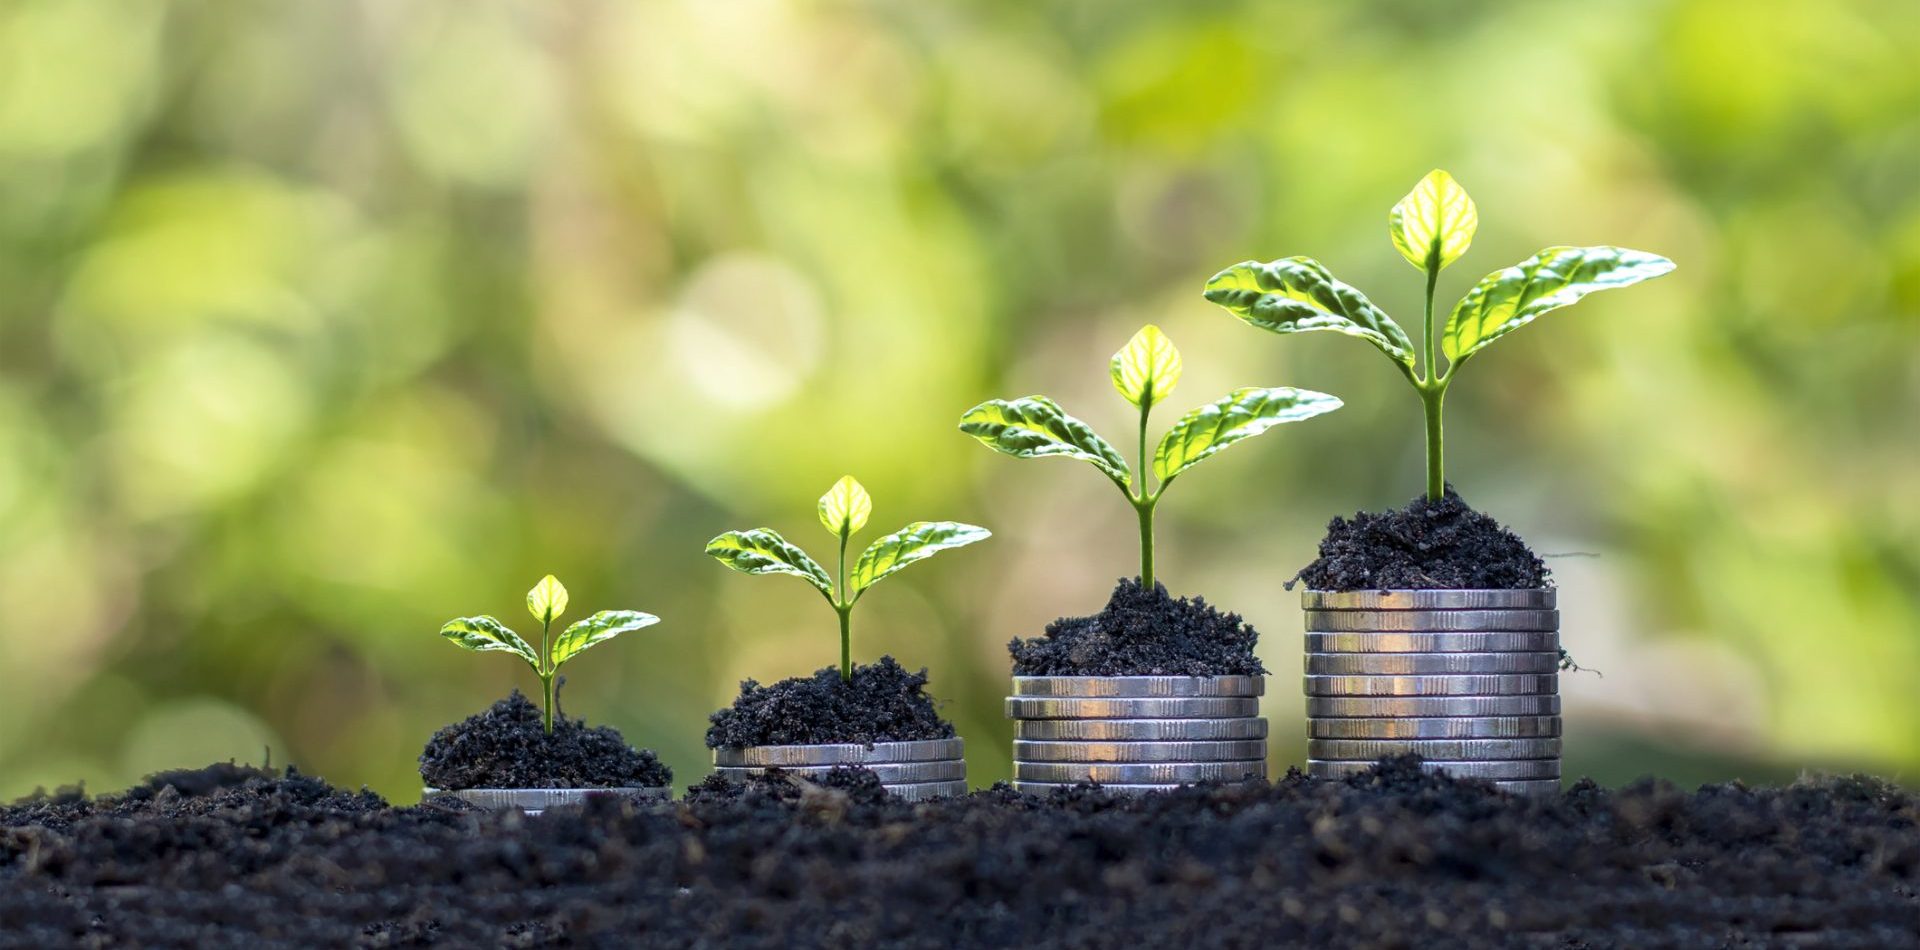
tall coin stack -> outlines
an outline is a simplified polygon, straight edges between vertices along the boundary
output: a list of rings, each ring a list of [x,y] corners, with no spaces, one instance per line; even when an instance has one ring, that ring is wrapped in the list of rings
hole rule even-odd
[[[1380,756],[1409,753],[1421,754],[1430,770],[1489,780],[1514,793],[1548,793],[1559,790],[1562,748],[1559,687],[1559,618],[1553,589],[1529,590],[1419,590],[1372,592],[1305,592],[1305,688],[1308,717],[1308,773],[1319,777],[1340,777],[1361,771]]]
[[[804,777],[819,777],[839,766],[859,766],[871,770],[890,793],[913,802],[967,793],[963,739],[946,739],[875,743],[870,746],[858,744],[773,745],[714,749],[715,772],[726,778],[737,780],[777,767],[787,773]]]
[[[1014,789],[1035,794],[1088,781],[1121,792],[1158,791],[1203,781],[1232,781],[1266,777],[1267,721],[1257,715],[1265,678],[1258,676],[1015,676],[1005,714],[1016,721],[1013,747]]]

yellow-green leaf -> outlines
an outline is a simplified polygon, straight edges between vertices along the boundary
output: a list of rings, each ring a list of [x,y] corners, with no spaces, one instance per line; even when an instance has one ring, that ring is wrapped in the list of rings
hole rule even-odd
[[[1225,269],[1209,280],[1203,296],[1251,325],[1282,334],[1329,330],[1363,338],[1411,371],[1415,360],[1412,344],[1402,329],[1358,290],[1335,279],[1323,265],[1307,257],[1293,257],[1266,263],[1248,261]]]
[[[871,499],[864,487],[850,474],[839,479],[818,501],[818,515],[821,523],[831,533],[837,536],[853,534],[861,530],[867,522],[871,512]]]
[[[656,616],[639,611],[611,610],[602,611],[571,625],[556,638],[553,645],[552,663],[555,668],[592,646],[620,635],[660,622]]]
[[[540,663],[533,649],[517,634],[490,616],[453,619],[441,628],[440,634],[465,649],[482,652],[495,651],[510,652],[526,661],[539,672]]]
[[[1466,253],[1477,228],[1477,210],[1466,190],[1445,171],[1435,169],[1424,178],[1390,211],[1389,228],[1393,244],[1407,261],[1424,272],[1431,264],[1436,271],[1444,268]]]
[[[879,580],[917,561],[944,550],[965,546],[990,537],[990,533],[986,528],[955,522],[916,522],[901,530],[877,540],[863,552],[849,576],[849,584],[856,597]]]
[[[805,579],[829,599],[833,597],[831,580],[823,569],[802,550],[771,529],[761,528],[745,531],[728,532],[711,540],[704,551],[734,570],[750,574],[790,574]]]
[[[569,596],[567,590],[553,575],[549,574],[541,579],[528,593],[526,600],[527,607],[534,619],[546,625],[564,613],[569,603]]]
[[[1183,371],[1183,363],[1178,350],[1157,326],[1149,324],[1137,332],[1122,349],[1115,353],[1111,362],[1111,379],[1117,391],[1132,404],[1146,409],[1159,403],[1174,389]]]
[[[995,450],[1018,458],[1065,457],[1087,461],[1124,486],[1130,478],[1130,468],[1117,450],[1081,421],[1067,414],[1048,397],[1036,395],[1012,400],[990,400],[968,410],[961,419],[959,429]]]
[[[1342,401],[1328,394],[1284,387],[1269,388],[1243,388],[1221,399],[1190,411],[1171,428],[1159,443],[1154,460],[1155,473],[1163,485],[1195,464],[1237,442],[1257,435],[1277,425],[1303,420],[1340,408]]]
[[[1551,310],[1566,306],[1595,291],[1628,286],[1669,273],[1676,267],[1669,259],[1649,253],[1616,247],[1599,246],[1593,247],[1549,247],[1517,265],[1487,275],[1457,304],[1447,322],[1441,342],[1448,359],[1457,362]]]

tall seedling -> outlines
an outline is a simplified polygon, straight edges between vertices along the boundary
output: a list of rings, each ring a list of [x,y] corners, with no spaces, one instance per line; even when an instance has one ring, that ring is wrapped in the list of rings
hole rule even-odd
[[[1091,462],[1117,486],[1137,513],[1141,544],[1141,584],[1150,591],[1155,583],[1153,517],[1155,506],[1175,479],[1194,465],[1233,444],[1284,423],[1300,421],[1341,407],[1341,400],[1323,393],[1289,388],[1244,388],[1188,412],[1163,436],[1150,460],[1147,453],[1149,417],[1153,408],[1170,394],[1184,370],[1179,352],[1157,326],[1146,325],[1112,358],[1109,373],[1115,389],[1138,410],[1138,479],[1118,450],[1046,396],[1034,395],[1011,400],[989,400],[967,411],[960,420],[960,429],[995,450],[1018,458],[1065,457]]]
[[[1591,292],[1632,285],[1671,272],[1675,265],[1659,255],[1610,246],[1545,248],[1521,263],[1487,275],[1454,306],[1441,334],[1435,334],[1435,289],[1440,272],[1466,252],[1478,225],[1477,209],[1465,190],[1446,171],[1433,170],[1389,214],[1389,234],[1401,256],[1425,275],[1424,360],[1417,363],[1414,347],[1403,329],[1355,288],[1336,280],[1324,265],[1308,257],[1292,257],[1265,263],[1249,261],[1224,269],[1207,283],[1205,297],[1251,325],[1282,334],[1328,329],[1365,339],[1388,356],[1411,383],[1424,405],[1428,498],[1439,501],[1445,490],[1442,412],[1446,393],[1459,369],[1486,346],[1549,311],[1572,304]],[[1444,368],[1436,354],[1436,341],[1447,359]]]
[[[866,525],[872,509],[870,495],[851,475],[844,476],[818,500],[817,511],[820,522],[837,540],[839,549],[837,581],[803,551],[769,528],[725,532],[708,543],[706,553],[734,570],[749,574],[792,574],[808,581],[830,604],[839,616],[841,641],[840,671],[843,681],[851,681],[850,615],[854,606],[873,584],[910,564],[944,550],[961,547],[991,537],[988,529],[956,522],[915,522],[874,542],[859,557],[850,574],[846,562],[850,538]]]
[[[525,606],[542,627],[542,642],[538,655],[524,639],[491,616],[460,618],[443,625],[440,634],[465,649],[476,651],[507,651],[521,658],[531,666],[542,683],[544,729],[549,735],[553,732],[554,683],[559,667],[589,648],[617,636],[655,624],[660,619],[644,612],[620,610],[602,611],[569,626],[555,638],[550,636],[552,623],[564,613],[570,600],[567,590],[553,575],[547,575],[528,592]]]

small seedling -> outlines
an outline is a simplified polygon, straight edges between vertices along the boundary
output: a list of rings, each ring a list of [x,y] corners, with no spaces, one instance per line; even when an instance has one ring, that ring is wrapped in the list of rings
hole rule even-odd
[[[746,574],[790,574],[803,578],[824,596],[839,616],[841,643],[840,671],[843,681],[851,681],[850,615],[854,606],[875,583],[902,568],[944,550],[961,547],[991,537],[988,529],[956,522],[915,522],[874,542],[859,557],[850,574],[846,562],[850,537],[865,527],[872,510],[870,495],[851,475],[841,477],[817,503],[819,522],[838,540],[838,579],[832,578],[809,555],[769,528],[727,532],[711,540],[704,551],[729,567]]]
[[[1445,395],[1459,369],[1485,346],[1550,311],[1574,303],[1591,292],[1627,286],[1670,273],[1676,265],[1655,254],[1609,246],[1545,248],[1521,263],[1487,275],[1454,306],[1441,334],[1436,338],[1434,300],[1438,274],[1465,253],[1477,228],[1477,209],[1465,190],[1446,171],[1433,170],[1393,208],[1389,217],[1389,235],[1403,258],[1425,274],[1424,362],[1417,371],[1414,347],[1403,329],[1355,288],[1336,280],[1325,266],[1308,257],[1292,257],[1265,263],[1249,261],[1224,269],[1207,283],[1205,297],[1251,325],[1282,334],[1328,329],[1365,339],[1391,358],[1420,396],[1426,417],[1427,496],[1439,502],[1445,491],[1442,413]],[[1443,370],[1436,354],[1436,341],[1447,360]]]
[[[1113,357],[1109,370],[1114,387],[1138,409],[1139,475],[1137,481],[1122,454],[1084,423],[1067,414],[1050,398],[1036,394],[1012,400],[989,400],[965,412],[958,427],[993,449],[1018,458],[1065,457],[1091,462],[1119,488],[1137,512],[1141,543],[1141,584],[1150,591],[1154,584],[1153,512],[1172,481],[1192,466],[1231,445],[1281,424],[1303,420],[1341,407],[1341,400],[1323,393],[1289,388],[1244,388],[1187,413],[1162,437],[1151,459],[1153,486],[1148,473],[1147,437],[1149,416],[1154,406],[1168,396],[1183,373],[1181,354],[1157,326],[1146,325]]]
[[[564,629],[556,638],[550,637],[551,625],[565,612],[570,598],[566,589],[553,575],[547,575],[528,592],[525,604],[534,618],[542,624],[542,643],[538,655],[519,635],[489,615],[451,620],[440,629],[443,636],[462,647],[474,651],[506,651],[522,658],[533,668],[542,685],[545,732],[553,733],[554,681],[559,667],[588,648],[620,635],[655,624],[660,618],[643,612],[619,610],[601,611]]]

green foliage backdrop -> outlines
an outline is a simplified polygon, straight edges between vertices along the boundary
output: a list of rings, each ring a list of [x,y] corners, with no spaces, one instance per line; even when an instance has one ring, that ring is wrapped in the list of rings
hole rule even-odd
[[[1265,632],[1277,762],[1299,761],[1297,597],[1282,590],[1332,514],[1405,503],[1422,489],[1419,405],[1374,353],[1330,334],[1280,339],[1244,327],[1199,297],[1206,278],[1231,261],[1313,255],[1394,314],[1416,314],[1422,286],[1386,238],[1386,210],[1431,167],[1446,167],[1473,192],[1482,220],[1472,251],[1440,281],[1443,298],[1548,244],[1616,244],[1668,255],[1681,270],[1653,285],[1588,301],[1485,355],[1449,400],[1449,474],[1467,496],[1558,557],[1569,645],[1596,674],[1568,676],[1569,769],[1617,782],[1652,770],[1684,779],[1779,776],[1809,765],[1910,773],[1920,760],[1920,197],[1920,8],[1899,0],[1585,3],[919,2],[876,0],[230,4],[192,0],[14,0],[0,6],[0,663],[0,794],[79,780],[110,789],[157,768],[264,755],[407,800],[426,735],[532,678],[508,658],[463,656],[435,633],[448,616],[513,613],[526,586],[551,571],[585,604],[662,616],[569,672],[565,705],[658,750],[689,781],[702,774],[704,718],[748,675],[767,681],[832,664],[836,631],[803,584],[753,584],[701,556],[706,539],[744,522],[806,529],[821,490],[855,471],[893,524],[930,512],[992,528],[995,538],[899,578],[856,617],[857,654],[929,666],[982,782],[1006,776],[1005,641],[1064,613],[1090,613],[1133,562],[1132,514],[1075,466],[1013,465],[954,430],[959,412],[995,394],[1050,392],[1102,430],[1125,431],[1130,410],[1107,393],[1106,359],[1141,324],[1158,323],[1186,354],[1186,392],[1298,385],[1345,399],[1339,414],[1272,434],[1193,473],[1162,520],[1158,572],[1172,587],[1244,613]]]

